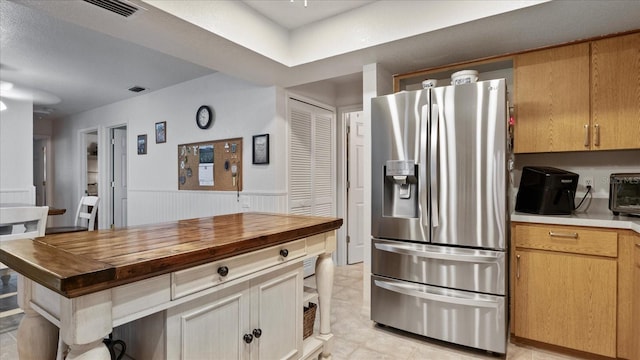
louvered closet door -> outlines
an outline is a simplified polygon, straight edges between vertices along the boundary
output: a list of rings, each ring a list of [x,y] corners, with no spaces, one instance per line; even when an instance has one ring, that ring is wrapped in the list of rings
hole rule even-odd
[[[289,113],[288,117],[289,125],[289,212],[293,214],[327,216],[335,216],[336,212],[335,179],[335,132],[334,128],[335,118],[334,112],[293,99],[289,99],[288,103]],[[304,260],[304,276],[313,275],[315,267],[315,258]]]
[[[333,144],[334,145],[332,134],[333,114],[328,112],[321,114],[316,114],[314,124],[314,130],[313,139],[314,143],[313,150],[313,175],[312,179],[313,197],[313,215],[326,216],[335,216],[335,186]]]
[[[335,169],[334,112],[291,99],[289,103],[290,144],[289,155],[289,213],[297,214],[326,216],[335,216],[336,211],[335,186]]]
[[[290,115],[289,123],[290,127],[289,172],[289,212],[294,214],[307,215],[312,215],[312,202],[311,198],[312,194],[311,168],[312,156],[312,114],[309,109],[299,108],[301,104],[294,100],[290,100]]]

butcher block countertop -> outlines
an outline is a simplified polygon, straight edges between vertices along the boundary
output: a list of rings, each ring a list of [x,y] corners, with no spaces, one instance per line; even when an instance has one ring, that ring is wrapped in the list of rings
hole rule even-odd
[[[32,240],[28,239],[3,242],[0,248],[0,261],[21,274],[66,297],[71,298],[107,289],[151,277],[234,256],[241,254],[338,229],[342,225],[343,219],[320,217],[260,213],[239,213],[112,230],[103,230],[50,235]]]

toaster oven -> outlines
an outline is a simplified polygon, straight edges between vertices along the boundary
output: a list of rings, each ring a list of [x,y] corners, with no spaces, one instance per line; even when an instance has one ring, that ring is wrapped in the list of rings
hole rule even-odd
[[[617,173],[610,175],[609,208],[613,213],[614,215],[625,214],[640,216],[640,173]]]

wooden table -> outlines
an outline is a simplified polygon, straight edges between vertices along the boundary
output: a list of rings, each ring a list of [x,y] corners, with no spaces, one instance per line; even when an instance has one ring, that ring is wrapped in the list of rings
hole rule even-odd
[[[16,240],[0,247],[0,260],[19,273],[19,303],[25,314],[18,331],[18,348],[22,358],[51,358],[56,351],[58,327],[62,339],[70,348],[68,359],[109,359],[109,354],[102,342],[115,326],[131,322],[175,307],[211,293],[277,271],[298,266],[301,274],[302,260],[317,255],[316,271],[320,314],[320,338],[322,357],[331,357],[332,337],[330,330],[330,304],[333,276],[333,263],[331,257],[336,245],[335,232],[342,224],[342,219],[258,213],[242,213],[120,229],[51,235],[33,240]],[[228,275],[219,275],[224,263],[228,263]],[[282,252],[289,247],[290,255]]]
[[[66,209],[62,208],[57,208],[49,207],[48,214],[49,215],[62,215],[66,213]]]

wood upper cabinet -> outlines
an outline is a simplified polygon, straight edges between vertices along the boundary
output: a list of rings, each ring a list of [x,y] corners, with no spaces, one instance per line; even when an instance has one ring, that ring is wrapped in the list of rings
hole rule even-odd
[[[525,53],[516,56],[514,65],[515,83],[515,153],[523,153],[627,149],[640,148],[640,32],[628,35]]]
[[[640,148],[640,33],[627,35],[591,42],[591,79],[592,89],[591,98],[593,141],[592,150],[599,150]]]
[[[514,100],[515,104],[515,137],[514,152],[519,153],[572,151],[585,150],[585,124],[588,128],[590,119],[589,108],[589,43],[561,47],[527,53],[516,56],[514,64],[515,86]]]

